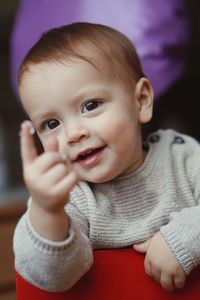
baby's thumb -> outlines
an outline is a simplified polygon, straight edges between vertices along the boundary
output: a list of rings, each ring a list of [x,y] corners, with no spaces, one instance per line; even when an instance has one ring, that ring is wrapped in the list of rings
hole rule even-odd
[[[148,249],[149,241],[149,240],[146,241],[138,244],[134,244],[133,246],[134,250],[136,250],[138,252],[142,253],[146,253],[147,249]]]

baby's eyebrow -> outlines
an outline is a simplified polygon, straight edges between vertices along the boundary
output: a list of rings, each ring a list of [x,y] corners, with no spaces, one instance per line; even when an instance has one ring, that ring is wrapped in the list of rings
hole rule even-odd
[[[38,112],[32,115],[31,118],[33,123],[36,123],[41,122],[47,119],[52,118],[53,112],[47,111],[43,111],[45,112]]]
[[[108,89],[104,86],[94,84],[94,85],[90,86],[92,85],[85,86],[82,90],[80,90],[75,97],[76,98],[83,98],[85,96],[89,95],[94,96],[100,94],[98,93],[102,94],[106,94],[108,93]]]

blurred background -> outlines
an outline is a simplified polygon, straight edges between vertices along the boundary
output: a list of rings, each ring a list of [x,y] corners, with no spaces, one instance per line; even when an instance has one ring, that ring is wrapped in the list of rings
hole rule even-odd
[[[18,5],[18,1],[16,0],[0,1],[0,67],[0,105],[0,201],[8,196],[6,194],[12,191],[7,187],[17,188],[22,185],[21,176],[21,164],[19,158],[18,138],[19,124],[22,118],[24,118],[13,89],[10,77],[10,36],[11,32],[16,9]],[[9,193],[8,198],[13,198]]]
[[[20,122],[24,118],[22,110],[20,108],[13,90],[10,77],[10,36],[12,29],[14,18],[18,5],[18,0],[1,0],[0,3],[0,246],[0,300],[11,300],[15,299],[14,262],[12,248],[12,242],[13,232],[17,221],[25,209],[25,201],[27,197],[27,194],[22,181],[20,156],[19,151],[19,140],[18,135]]]
[[[106,24],[114,27],[125,33],[136,45],[145,72],[152,82],[155,92],[154,116],[151,122],[143,128],[144,138],[149,133],[159,128],[172,128],[188,134],[200,140],[199,110],[198,110],[200,98],[199,94],[200,80],[200,36],[199,32],[200,24],[199,12],[200,8],[200,2],[196,0],[183,1],[179,0],[109,0],[105,1],[81,0],[74,1],[70,0],[0,0],[0,7],[0,246],[0,300],[15,300],[14,262],[12,248],[13,231],[19,218],[25,210],[28,194],[23,184],[21,164],[19,149],[19,137],[20,123],[26,117],[19,103],[17,88],[17,72],[20,62],[27,51],[38,38],[42,32],[52,27],[76,21],[88,21]]]

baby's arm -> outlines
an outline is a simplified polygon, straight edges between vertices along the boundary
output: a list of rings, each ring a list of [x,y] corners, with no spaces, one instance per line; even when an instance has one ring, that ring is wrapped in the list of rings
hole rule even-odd
[[[44,237],[48,239],[57,241],[65,239],[68,235],[69,221],[68,217],[64,209],[69,197],[69,192],[78,180],[76,173],[70,168],[70,165],[65,162],[58,150],[58,141],[54,138],[49,138],[45,146],[46,152],[39,156],[37,154],[32,135],[30,134],[31,126],[30,122],[25,122],[22,124],[21,135],[21,152],[24,178],[26,185],[32,198],[32,203],[30,209],[30,216],[31,222],[36,231]]]
[[[47,151],[38,157],[30,130],[30,124],[26,123],[22,126],[21,137],[21,148],[24,176],[25,181],[31,195],[31,201],[28,211],[22,218],[16,228],[14,239],[14,248],[16,260],[16,269],[23,277],[33,284],[43,289],[54,291],[59,291],[68,289],[88,270],[92,263],[92,249],[88,238],[81,230],[81,228],[70,219],[66,212],[65,207],[69,199],[69,193],[78,180],[77,176],[70,166],[64,162],[58,151],[57,141],[50,139],[46,147]]]
[[[175,288],[179,289],[183,287],[185,283],[186,279],[186,274],[183,270],[176,258],[171,251],[171,250],[164,239],[161,233],[157,232],[152,238],[143,243],[134,245],[134,249],[139,252],[146,253],[144,265],[145,269],[145,272],[153,278],[159,283],[160,283],[163,288],[169,291],[175,290]]]
[[[177,280],[176,281],[173,276],[174,287],[171,283],[167,285],[167,289],[172,289],[175,287],[179,288],[184,285],[185,279],[184,275],[180,276],[182,272],[180,274],[180,266],[187,276],[196,266],[200,265],[200,183],[200,148],[198,143],[191,138],[185,137],[187,141],[185,144],[185,148],[181,148],[181,153],[176,156],[183,158],[183,163],[180,169],[183,174],[183,176],[179,178],[179,186],[182,185],[183,199],[180,192],[176,194],[180,196],[177,200],[177,211],[175,211],[170,214],[168,223],[160,228],[160,233],[155,235],[152,239],[141,245],[136,247],[137,251],[147,252],[145,261],[146,265],[145,266],[147,273],[152,274],[155,278],[159,278],[160,271],[172,266],[172,272],[174,269],[179,279],[179,285],[176,284]],[[150,271],[150,267],[153,266],[154,271]],[[186,191],[189,185],[190,192]],[[185,175],[186,175],[187,180],[184,181]],[[184,197],[184,192],[185,194],[188,197]],[[178,148],[174,149],[175,152]],[[158,266],[158,261],[160,265]],[[176,267],[178,262],[178,267]]]
[[[149,240],[141,244],[134,245],[135,250],[146,253],[145,262],[145,268],[146,272],[158,281],[165,289],[170,290],[183,287],[185,283],[186,277],[191,271],[195,267],[200,264],[200,205],[195,205],[197,206],[184,208],[179,212],[173,212],[170,216],[170,222],[167,224],[161,227],[160,231]]]

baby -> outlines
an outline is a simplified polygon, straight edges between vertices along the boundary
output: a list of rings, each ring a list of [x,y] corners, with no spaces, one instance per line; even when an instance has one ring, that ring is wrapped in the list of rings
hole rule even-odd
[[[27,211],[18,223],[14,237],[14,248],[16,260],[16,270],[33,285],[49,291],[63,291],[71,288],[93,264],[93,249],[102,249],[121,248],[131,246],[137,251],[145,253],[145,271],[167,290],[184,287],[186,277],[200,262],[200,148],[198,142],[190,137],[171,130],[160,130],[150,135],[145,143],[142,142],[141,131],[142,124],[150,121],[152,115],[153,93],[151,84],[144,74],[134,47],[124,35],[114,29],[102,25],[86,23],[75,23],[46,32],[29,52],[22,63],[19,73],[19,88],[22,104],[31,121],[24,121],[21,130],[21,152],[23,165],[24,179],[30,194]],[[44,146],[44,153],[38,155],[33,138],[33,126]]]

